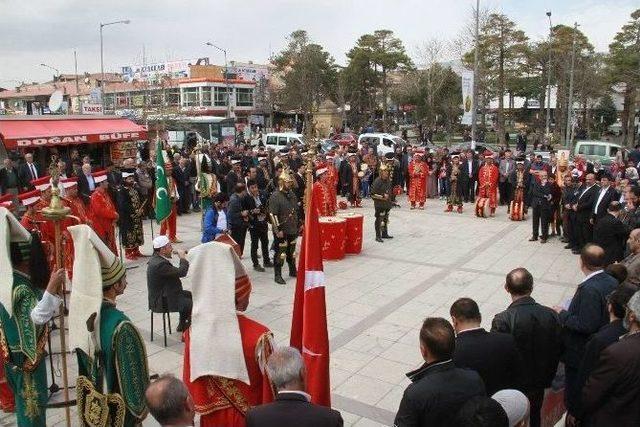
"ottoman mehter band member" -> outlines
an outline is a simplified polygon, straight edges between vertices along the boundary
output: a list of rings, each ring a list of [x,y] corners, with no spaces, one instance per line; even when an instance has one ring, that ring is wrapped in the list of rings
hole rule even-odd
[[[382,163],[379,168],[379,175],[374,181],[371,188],[371,197],[374,201],[375,215],[375,230],[377,242],[383,242],[383,239],[394,238],[388,234],[388,230],[389,212],[392,207],[392,183],[390,179],[388,166]]]

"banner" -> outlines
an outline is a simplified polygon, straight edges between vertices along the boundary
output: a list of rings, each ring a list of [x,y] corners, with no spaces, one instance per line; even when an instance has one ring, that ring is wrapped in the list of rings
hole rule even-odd
[[[461,77],[462,81],[462,88],[463,108],[464,112],[462,117],[461,124],[468,125],[472,125],[472,114],[473,108],[475,108],[473,96],[473,92],[474,76],[473,71],[464,70]]]
[[[156,180],[155,185],[156,189],[155,196],[155,213],[156,221],[160,224],[171,214],[172,202],[170,199],[168,189],[168,181],[165,175],[165,163],[163,155],[163,148],[161,140],[158,138],[156,148]]]

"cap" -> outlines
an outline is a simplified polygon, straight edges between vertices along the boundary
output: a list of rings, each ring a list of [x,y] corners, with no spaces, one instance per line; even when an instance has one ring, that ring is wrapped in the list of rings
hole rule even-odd
[[[136,175],[135,174],[135,169],[127,168],[125,169],[121,169],[122,178],[125,178]]]
[[[31,181],[30,182],[36,189],[40,191],[44,191],[45,190],[51,186],[50,176],[46,176],[44,177],[38,178]]]
[[[394,159],[395,157],[394,153],[393,152],[389,152],[385,154],[385,159],[390,160]]]
[[[60,180],[60,182],[65,189],[66,189],[78,184],[78,178],[76,177],[70,177],[68,178],[64,178]]]
[[[233,165],[241,163],[242,159],[238,156],[232,156],[231,159],[231,164]]]
[[[92,175],[96,184],[99,183],[103,182],[107,180],[107,174],[106,170],[103,170],[99,171],[92,173]]]
[[[159,235],[153,239],[153,248],[155,249],[159,249],[165,246],[170,243],[170,242],[169,238],[165,235]]]
[[[460,157],[460,153],[459,151],[455,151],[450,153],[451,159],[457,158],[458,160]]]
[[[529,413],[529,399],[521,392],[514,389],[506,389],[496,392],[491,398],[498,402],[505,412],[509,422],[509,426],[513,427],[519,424]]]
[[[7,194],[3,196],[0,196],[0,207],[4,207],[10,210],[14,208],[13,198],[15,197],[11,194]]]
[[[493,153],[491,151],[487,150],[485,150],[483,154],[483,156],[486,158],[484,159],[489,158],[493,159],[491,158],[493,158]]]
[[[268,155],[265,153],[259,153],[257,156],[258,159],[260,160],[264,160],[268,159]]]
[[[23,206],[29,206],[34,204],[40,200],[40,191],[38,190],[33,190],[31,191],[22,193],[18,195],[18,198]]]
[[[315,173],[316,177],[318,177],[323,174],[327,172],[329,170],[325,167],[320,167],[322,168],[318,168]]]

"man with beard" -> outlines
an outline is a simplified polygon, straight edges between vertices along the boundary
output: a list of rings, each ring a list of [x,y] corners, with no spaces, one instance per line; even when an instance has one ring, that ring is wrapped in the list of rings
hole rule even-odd
[[[292,190],[294,184],[294,180],[287,171],[283,171],[279,176],[279,185],[278,190],[273,193],[269,200],[269,209],[274,235],[274,244],[275,248],[274,263],[274,279],[276,283],[284,285],[286,283],[282,277],[282,269],[285,258],[289,268],[289,277],[297,277],[294,253],[297,239],[300,227],[300,223],[298,217],[298,202],[297,198]]]
[[[379,175],[374,181],[371,188],[371,197],[374,201],[375,215],[375,222],[374,224],[376,236],[376,241],[381,243],[386,239],[394,238],[388,234],[389,212],[392,206],[392,184],[389,175],[389,170],[387,164],[381,164],[379,168]]]
[[[144,208],[141,197],[135,185],[135,170],[127,169],[122,171],[122,185],[118,192],[119,227],[123,246],[125,249],[125,255],[128,260],[135,260],[139,257],[143,256],[138,248],[144,244],[144,237],[142,219]]]

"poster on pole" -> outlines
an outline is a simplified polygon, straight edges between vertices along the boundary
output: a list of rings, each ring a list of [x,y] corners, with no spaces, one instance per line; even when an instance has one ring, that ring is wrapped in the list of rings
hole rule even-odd
[[[464,70],[461,77],[462,81],[462,88],[463,108],[464,112],[462,117],[461,124],[468,125],[472,125],[472,114],[473,108],[475,108],[473,96],[473,92],[474,76],[473,71],[468,70]]]

